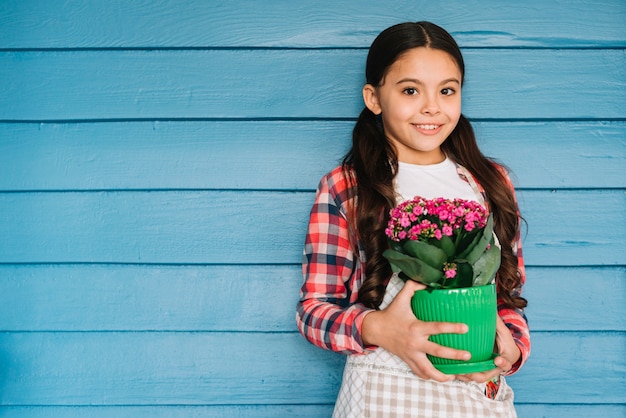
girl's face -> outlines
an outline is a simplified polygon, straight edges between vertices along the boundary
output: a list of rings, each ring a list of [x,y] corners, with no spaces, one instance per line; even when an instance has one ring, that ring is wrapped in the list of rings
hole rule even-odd
[[[363,94],[366,105],[374,114],[381,114],[386,137],[395,147],[399,161],[413,164],[426,165],[441,162],[446,158],[440,147],[459,122],[461,111],[461,89],[462,75],[456,63],[449,54],[440,50],[421,47],[409,50],[400,56],[389,68],[380,85],[376,87],[369,84],[364,87]]]

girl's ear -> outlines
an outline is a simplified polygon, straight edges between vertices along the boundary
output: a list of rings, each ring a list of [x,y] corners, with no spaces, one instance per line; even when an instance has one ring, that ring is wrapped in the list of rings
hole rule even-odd
[[[370,111],[376,115],[379,115],[382,111],[381,107],[378,100],[376,89],[372,84],[366,84],[363,88],[363,98],[366,106]]]

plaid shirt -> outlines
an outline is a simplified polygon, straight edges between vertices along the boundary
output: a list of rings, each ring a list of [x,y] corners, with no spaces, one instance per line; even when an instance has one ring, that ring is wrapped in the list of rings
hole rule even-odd
[[[362,246],[358,243],[359,256],[354,253],[350,238],[350,231],[347,215],[349,196],[349,185],[343,174],[341,167],[337,167],[321,180],[311,212],[305,243],[303,262],[304,283],[300,292],[300,299],[297,305],[296,321],[300,331],[306,339],[316,346],[345,354],[362,354],[376,348],[364,345],[361,332],[364,317],[372,310],[357,302],[359,288],[365,279],[363,261],[364,253]],[[530,338],[528,325],[523,310],[506,308],[498,301],[498,313],[511,332],[515,341],[521,352],[521,358],[508,374],[516,372],[530,355]],[[514,248],[518,258],[518,268],[522,283],[515,293],[521,296],[521,289],[526,280],[521,247],[519,230]],[[474,186],[484,195],[484,191],[464,168],[459,166],[458,170],[460,177]],[[513,186],[507,176],[508,185],[513,191]]]

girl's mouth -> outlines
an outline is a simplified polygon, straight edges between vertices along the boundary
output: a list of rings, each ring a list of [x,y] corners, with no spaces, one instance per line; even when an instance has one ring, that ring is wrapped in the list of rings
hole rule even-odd
[[[412,125],[416,128],[415,129],[424,134],[428,135],[432,135],[438,133],[443,125],[437,124],[414,124]]]

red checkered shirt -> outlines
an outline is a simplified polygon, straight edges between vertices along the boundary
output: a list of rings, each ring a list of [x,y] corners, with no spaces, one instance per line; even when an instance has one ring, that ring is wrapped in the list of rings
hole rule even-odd
[[[303,265],[304,284],[301,288],[297,309],[296,321],[299,329],[305,338],[313,344],[322,348],[345,354],[363,354],[377,347],[364,346],[361,331],[364,317],[373,310],[357,302],[359,288],[364,280],[364,251],[359,242],[357,246],[360,256],[355,255],[350,239],[350,232],[347,216],[347,206],[349,199],[349,185],[343,174],[341,167],[337,167],[321,179],[311,212],[305,243]],[[516,372],[530,355],[530,338],[528,325],[523,310],[504,307],[499,299],[498,313],[511,332],[515,341],[521,352],[521,358],[508,374]],[[515,294],[520,295],[525,281],[525,274],[519,230],[514,245],[518,260],[518,267],[521,283]],[[459,165],[458,170],[460,177],[468,181],[469,173]],[[507,176],[508,186],[513,190],[513,186]],[[476,183],[480,192],[484,194],[484,190]]]

